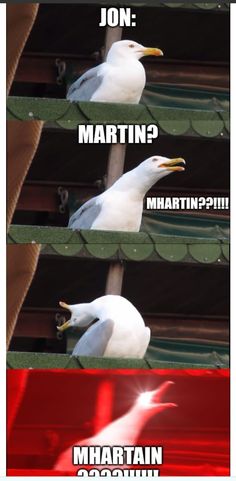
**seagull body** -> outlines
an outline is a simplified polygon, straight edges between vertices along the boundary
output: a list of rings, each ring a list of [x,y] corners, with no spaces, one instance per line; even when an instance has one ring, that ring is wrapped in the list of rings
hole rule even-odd
[[[102,447],[113,446],[127,447],[132,446],[136,446],[140,434],[148,420],[155,415],[168,408],[177,407],[175,403],[165,403],[161,402],[163,396],[169,387],[175,383],[167,381],[160,385],[157,389],[140,393],[130,409],[122,416],[110,423],[93,436],[73,443],[74,446],[98,446]],[[75,470],[75,466],[72,463],[72,447],[69,447],[59,456],[54,467],[55,470],[62,471],[67,471]],[[121,469],[127,468],[132,470],[132,466],[118,465],[120,466],[102,465],[96,465],[95,468],[100,469],[104,468],[113,469],[118,467]],[[82,466],[77,466],[76,471],[78,470]]]
[[[115,102],[136,104],[139,103],[146,81],[146,76],[144,67],[138,60],[145,55],[155,55],[157,56],[164,55],[160,49],[152,48],[147,48],[133,41],[124,40],[113,43],[109,51],[105,62],[87,71],[77,80],[70,86],[67,95],[67,99],[71,101],[80,101]]]
[[[147,159],[134,169],[124,174],[108,189],[101,194],[89,200],[76,211],[71,217],[69,221],[68,227],[74,230],[85,229],[91,229],[119,231],[129,231],[138,232],[141,226],[143,207],[143,199],[148,190],[159,180],[174,171],[183,171],[185,168],[176,164],[186,164],[183,158],[169,159],[165,157],[154,156]]]
[[[71,311],[71,319],[57,329],[62,331],[72,326],[77,326],[81,327],[88,326],[95,319],[99,320],[87,329],[86,333],[80,338],[73,351],[72,355],[77,356],[117,357],[122,358],[143,358],[150,340],[150,329],[145,325],[142,317],[135,307],[124,297],[116,295],[107,295],[99,298],[90,303],[82,304],[70,305],[60,302],[61,306]]]

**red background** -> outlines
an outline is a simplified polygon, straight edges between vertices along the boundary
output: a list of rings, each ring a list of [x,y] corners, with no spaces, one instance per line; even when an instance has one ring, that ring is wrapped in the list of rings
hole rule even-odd
[[[178,408],[169,409],[152,417],[141,433],[137,444],[163,446],[163,465],[159,467],[160,475],[173,476],[201,476],[229,476],[229,370],[126,370],[7,370],[8,382],[8,475],[36,476],[51,475],[74,475],[75,473],[56,472],[52,468],[59,454],[66,448],[84,438],[89,437],[114,419],[124,414],[132,405],[138,394],[142,391],[156,389],[165,379],[176,382],[165,395],[163,402],[173,402],[178,404]]]

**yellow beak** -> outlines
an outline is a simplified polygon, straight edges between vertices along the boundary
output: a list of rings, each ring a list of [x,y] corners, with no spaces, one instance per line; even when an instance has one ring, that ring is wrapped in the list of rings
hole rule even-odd
[[[70,321],[68,321],[63,324],[64,325],[57,326],[57,330],[61,332],[62,332],[70,327]],[[70,310],[70,306],[64,302],[60,300],[59,305],[62,307],[66,309]]]
[[[175,171],[183,171],[186,169],[183,167],[176,164],[186,164],[185,160],[182,158],[173,158],[175,159],[170,159],[170,160],[165,162],[158,167],[162,167],[168,169],[166,170]]]
[[[68,306],[65,302],[61,301],[59,303],[60,306],[66,309],[70,310],[69,304]]]
[[[162,50],[161,50],[157,48],[145,48],[143,51],[143,55],[147,56],[150,55],[158,56],[162,56],[164,55]]]
[[[61,332],[62,332],[70,327],[70,321],[65,322],[63,325],[60,326],[57,326],[57,330]]]

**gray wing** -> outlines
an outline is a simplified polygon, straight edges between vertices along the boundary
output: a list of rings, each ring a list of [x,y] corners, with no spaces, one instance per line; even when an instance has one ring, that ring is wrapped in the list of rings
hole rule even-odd
[[[103,76],[101,74],[101,65],[99,65],[91,69],[86,72],[78,79],[71,85],[67,93],[67,99],[71,101],[77,101],[82,100],[86,101],[90,100],[95,91],[99,88],[103,80]]]
[[[75,346],[72,355],[75,356],[89,356],[102,357],[106,349],[108,343],[112,335],[114,327],[114,322],[112,319],[108,319],[99,323],[92,325],[81,338]]]
[[[81,229],[90,229],[93,223],[98,216],[101,211],[102,207],[102,203],[98,203],[98,198],[99,196],[93,198],[88,201],[83,205],[70,217],[68,227],[74,230]]]

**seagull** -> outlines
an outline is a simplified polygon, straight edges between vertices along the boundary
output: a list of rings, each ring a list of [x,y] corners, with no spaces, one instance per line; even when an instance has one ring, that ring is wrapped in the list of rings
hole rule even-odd
[[[162,178],[173,172],[180,172],[186,170],[183,166],[186,161],[182,158],[178,158],[170,159],[166,157],[156,156],[152,156],[144,161],[132,170],[124,174],[108,189],[101,194],[89,200],[84,204],[70,217],[68,227],[73,230],[88,229],[139,232],[141,224],[143,208],[143,199],[148,190],[158,181]]]
[[[128,447],[136,445],[141,432],[150,418],[166,409],[170,408],[177,407],[176,403],[168,402],[163,403],[162,400],[163,396],[173,383],[172,381],[164,381],[157,389],[150,391],[146,391],[139,393],[135,401],[129,410],[122,416],[110,423],[92,437],[74,442],[74,446],[117,446]],[[72,463],[72,446],[63,451],[59,456],[53,468],[58,471],[70,471],[75,470],[75,466]],[[96,469],[107,468],[109,469],[118,467],[122,469],[128,467],[130,470],[131,466],[122,465],[118,466],[102,465],[97,465]],[[76,472],[80,467],[82,466],[76,466]],[[87,470],[90,466],[86,466]]]
[[[157,48],[147,48],[140,44],[130,40],[123,40],[113,43],[107,55],[106,61],[99,65],[87,71],[71,85],[67,93],[67,99],[71,101],[86,101],[109,102],[137,104],[139,103],[146,81],[146,76],[144,66],[138,61],[141,57],[149,55],[162,56],[163,52]]]
[[[98,319],[98,321],[88,328],[84,335],[80,339],[75,346],[71,356],[83,356],[131,358],[143,358],[146,352],[150,339],[150,329],[146,327],[143,318],[135,307],[128,300],[121,296],[117,295],[106,295],[96,299],[89,303],[69,305],[64,302],[59,303],[61,307],[68,309],[71,313],[71,319],[60,326],[56,326],[59,331],[63,331],[68,328],[74,326],[85,327],[92,323],[93,320]]]

